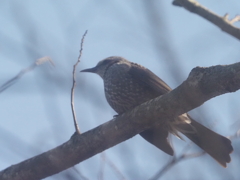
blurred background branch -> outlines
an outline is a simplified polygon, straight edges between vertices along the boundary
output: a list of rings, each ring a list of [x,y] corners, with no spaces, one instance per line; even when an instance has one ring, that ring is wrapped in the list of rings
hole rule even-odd
[[[195,0],[174,0],[173,3],[173,5],[181,6],[191,12],[199,15],[212,23],[217,26],[224,31],[230,35],[240,40],[240,28],[237,27],[232,24],[236,22],[239,21],[240,21],[240,16],[238,15],[233,18],[234,19],[229,19],[229,15],[227,14],[226,14],[223,16],[222,17],[216,14],[203,6]]]
[[[54,67],[54,64],[50,57],[43,57],[38,59],[32,64],[32,65],[20,71],[16,76],[9,80],[7,82],[0,86],[0,93],[7,89],[8,88],[12,85],[16,83],[23,75],[31,71],[36,67],[46,62],[50,62],[52,66],[53,65]]]
[[[170,168],[171,168],[175,165],[181,161],[193,158],[199,157],[206,154],[206,152],[204,151],[196,153],[187,154],[186,152],[191,148],[192,144],[191,142],[190,144],[189,144],[183,149],[182,154],[178,157],[177,157],[174,155],[172,159],[162,168],[151,178],[149,179],[151,180],[155,180],[159,179],[163,176],[166,171],[170,170]],[[234,140],[240,137],[240,128],[235,134],[229,137],[229,139]]]

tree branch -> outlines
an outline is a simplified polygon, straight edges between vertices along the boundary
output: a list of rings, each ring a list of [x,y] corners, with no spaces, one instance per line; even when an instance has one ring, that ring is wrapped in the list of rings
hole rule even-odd
[[[191,12],[199,15],[207,20],[211,22],[227,33],[231,35],[240,40],[240,29],[233,25],[233,23],[240,20],[240,16],[239,15],[234,18],[231,20],[228,19],[228,14],[227,14],[224,16],[223,17],[219,16],[213,12],[201,5],[195,0],[174,0],[173,3],[173,5],[185,7],[184,8]]]
[[[223,66],[214,66],[207,68],[196,67],[192,70],[187,79],[180,86],[168,93],[144,103],[130,111],[127,112],[118,117],[99,126],[80,135],[75,133],[70,140],[55,148],[44,153],[24,161],[18,164],[11,166],[0,172],[0,180],[28,180],[41,179],[59,172],[71,167],[76,164],[81,162],[105,150],[124,141],[145,130],[156,124],[164,124],[169,119],[171,119],[199,106],[208,100],[214,97],[225,93],[234,92],[240,89],[240,63],[235,63],[235,64]]]

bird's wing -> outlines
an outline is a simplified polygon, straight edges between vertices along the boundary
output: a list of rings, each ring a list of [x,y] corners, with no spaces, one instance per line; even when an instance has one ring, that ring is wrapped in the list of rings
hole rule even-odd
[[[135,78],[133,79],[137,79],[146,86],[147,86],[151,89],[155,91],[160,95],[164,94],[172,90],[171,89],[162,79],[161,79],[148,69],[140,65],[133,63],[132,64],[132,65],[130,69],[129,68],[129,73]]]
[[[155,95],[158,96],[162,95],[172,90],[171,89],[163,80],[162,80],[152,72],[146,68],[137,64],[133,63],[132,62],[131,67],[129,70],[129,74],[133,77],[134,80],[137,80],[151,92]],[[170,155],[173,155],[173,150],[171,146],[168,141],[168,129],[164,127],[155,127],[155,126],[145,131],[140,133],[140,134],[143,138],[163,151]]]

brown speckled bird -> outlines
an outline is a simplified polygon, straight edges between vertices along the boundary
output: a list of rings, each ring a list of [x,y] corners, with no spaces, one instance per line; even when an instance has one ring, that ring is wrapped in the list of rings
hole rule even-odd
[[[89,72],[98,74],[103,80],[106,99],[110,105],[119,115],[149,100],[157,97],[171,91],[171,89],[167,84],[148,69],[138,64],[130,62],[123,58],[122,57],[112,56],[101,61],[93,68],[83,70],[80,72]],[[181,138],[181,137],[178,133],[179,131],[205,151],[224,167],[231,161],[230,154],[233,150],[230,140],[216,133],[195,121],[186,113],[170,121],[165,127],[157,126],[140,133],[143,138],[169,155],[173,155],[173,150],[168,140],[168,134],[169,132]]]

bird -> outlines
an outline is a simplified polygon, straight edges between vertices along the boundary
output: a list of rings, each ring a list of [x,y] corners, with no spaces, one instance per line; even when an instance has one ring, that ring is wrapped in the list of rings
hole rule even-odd
[[[112,56],[99,61],[95,67],[82,70],[80,72],[88,72],[98,74],[103,79],[105,95],[107,101],[112,108],[120,115],[128,111],[145,102],[167,93],[172,90],[165,82],[151,71],[143,66],[133,62],[131,62],[120,56]],[[213,131],[197,122],[189,114],[185,113],[169,121],[164,126],[157,125],[140,133],[141,136],[147,141],[166,153],[172,156],[175,154],[169,140],[169,133],[173,134],[181,139],[183,139],[179,133],[183,134],[201,148],[213,158],[221,165],[225,168],[231,160],[230,153],[234,150],[229,139]]]

